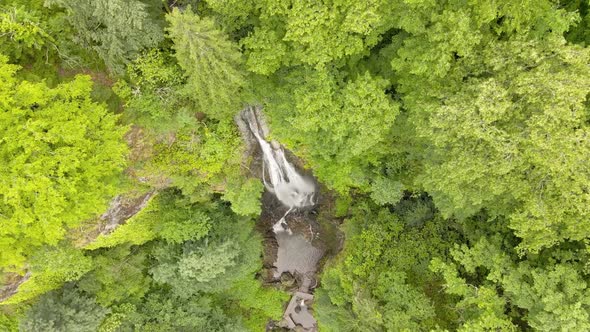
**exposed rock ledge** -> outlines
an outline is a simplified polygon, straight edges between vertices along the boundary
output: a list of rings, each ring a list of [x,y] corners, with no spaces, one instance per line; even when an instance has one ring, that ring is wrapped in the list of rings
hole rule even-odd
[[[135,195],[118,195],[112,200],[107,211],[92,222],[92,230],[85,234],[83,234],[83,238],[77,240],[76,246],[81,248],[95,240],[100,235],[107,235],[120,225],[124,224],[126,221],[142,210],[156,193],[156,190],[152,190],[139,196]],[[25,275],[11,274],[6,277],[4,283],[0,288],[0,303],[5,301],[17,293],[20,285],[29,280],[31,276],[30,270]]]
[[[9,277],[10,281],[7,284],[0,288],[0,303],[8,299],[17,293],[18,287],[23,283],[27,281],[31,276],[31,272],[28,272],[24,275],[13,274]]]
[[[144,208],[156,191],[152,190],[138,197],[131,198],[120,195],[114,198],[111,202],[108,210],[100,216],[101,223],[99,226],[99,231],[101,235],[106,235],[112,232],[116,227],[125,223],[130,218],[136,214]]]

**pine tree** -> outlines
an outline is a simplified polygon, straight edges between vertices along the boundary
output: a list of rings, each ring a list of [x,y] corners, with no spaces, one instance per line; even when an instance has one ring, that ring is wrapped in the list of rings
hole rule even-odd
[[[133,59],[144,49],[156,46],[163,38],[162,28],[156,18],[151,15],[149,6],[139,0],[84,0],[78,1],[56,0],[47,0],[46,5],[54,5],[65,8],[68,14],[67,19],[77,32],[76,41],[88,49],[94,49],[110,70],[119,73],[123,73],[127,62]]]
[[[34,305],[20,325],[21,331],[40,332],[64,332],[68,331],[91,332],[96,332],[100,324],[110,310],[101,307],[96,303],[95,299],[81,292],[71,284],[60,290],[49,293],[41,297],[39,301]]]
[[[230,117],[240,109],[240,93],[245,81],[241,68],[241,55],[236,44],[232,43],[224,33],[216,27],[213,19],[200,17],[188,9],[182,12],[175,8],[172,13],[167,16],[170,26],[167,31],[174,44],[175,54],[179,64],[185,71],[188,77],[187,94],[197,103],[197,110],[219,119]]]

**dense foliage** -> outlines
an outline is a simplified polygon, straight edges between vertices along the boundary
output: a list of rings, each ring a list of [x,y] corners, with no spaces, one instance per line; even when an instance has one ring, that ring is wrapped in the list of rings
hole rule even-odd
[[[3,226],[0,244],[0,267],[18,270],[34,248],[46,244],[54,245],[64,238],[66,227],[74,227],[82,221],[105,209],[107,201],[117,190],[112,180],[123,167],[126,148],[122,140],[124,128],[116,126],[116,116],[108,112],[104,106],[91,100],[90,95],[92,83],[88,76],[79,76],[70,82],[61,84],[52,89],[45,84],[19,80],[15,76],[16,66],[6,64],[6,58],[1,56],[0,61],[2,104],[0,118],[0,129],[2,140],[0,155],[2,162],[0,181],[3,189],[0,211]]]
[[[590,3],[586,0],[465,1],[461,0],[297,0],[163,0],[0,0],[0,286],[0,331],[262,331],[269,319],[280,319],[287,294],[260,282],[262,239],[253,226],[261,211],[262,184],[252,169],[234,117],[245,105],[262,105],[273,137],[289,148],[318,179],[346,238],[341,252],[324,263],[313,309],[321,331],[590,331]],[[109,202],[135,202],[145,196],[139,212],[114,224],[108,219]],[[133,208],[124,205],[113,215]]]

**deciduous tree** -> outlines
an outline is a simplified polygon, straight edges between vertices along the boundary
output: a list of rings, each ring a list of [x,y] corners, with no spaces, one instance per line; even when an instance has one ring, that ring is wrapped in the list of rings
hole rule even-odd
[[[117,117],[107,111],[104,106],[93,102],[90,97],[92,83],[89,76],[78,76],[74,80],[51,89],[44,84],[17,80],[14,76],[17,67],[6,64],[6,57],[0,57],[0,165],[0,184],[2,188],[0,208],[0,216],[3,226],[0,230],[0,267],[14,269],[19,267],[35,248],[45,244],[56,245],[64,236],[68,227],[73,227],[104,209],[108,200],[116,191],[114,180],[123,167],[126,147],[122,140],[125,128],[116,125]]]
[[[536,251],[566,239],[581,240],[590,235],[590,225],[587,221],[590,217],[588,187],[590,174],[585,166],[590,150],[587,104],[587,97],[590,90],[590,71],[587,65],[590,55],[587,49],[565,45],[559,40],[549,40],[542,43],[516,40],[482,50],[476,58],[465,59],[457,71],[470,73],[456,86],[441,90],[440,104],[430,106],[428,113],[416,111],[414,119],[418,132],[432,146],[432,153],[425,161],[424,172],[419,178],[425,189],[434,196],[438,206],[445,215],[466,216],[484,208],[497,214],[510,216],[510,226],[523,241],[521,249]]]

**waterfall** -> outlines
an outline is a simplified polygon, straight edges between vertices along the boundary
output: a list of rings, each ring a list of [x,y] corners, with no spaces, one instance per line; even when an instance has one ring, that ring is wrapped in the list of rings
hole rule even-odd
[[[254,136],[261,149],[263,157],[263,172],[262,179],[267,190],[275,195],[280,202],[285,205],[288,209],[284,216],[272,227],[275,233],[286,230],[290,232],[286,227],[284,219],[288,213],[295,209],[315,205],[315,200],[316,186],[311,177],[300,174],[292,164],[287,159],[284,151],[282,147],[274,142],[272,144],[264,139],[265,133],[256,110],[251,107],[249,107],[241,113],[243,119]]]

